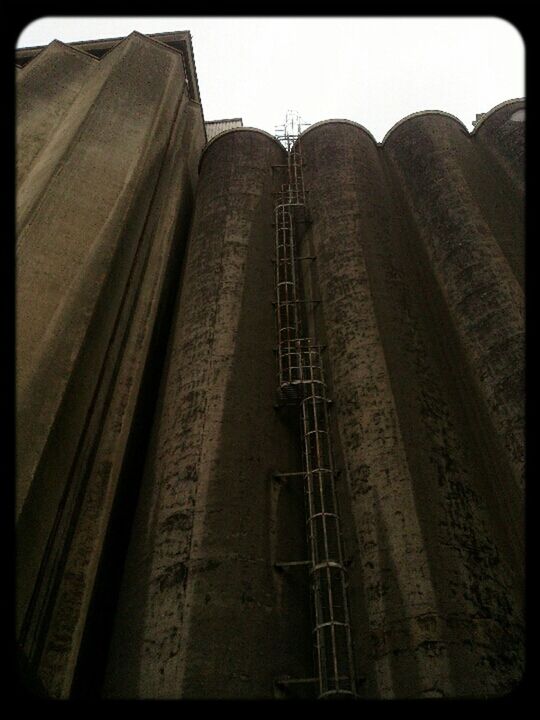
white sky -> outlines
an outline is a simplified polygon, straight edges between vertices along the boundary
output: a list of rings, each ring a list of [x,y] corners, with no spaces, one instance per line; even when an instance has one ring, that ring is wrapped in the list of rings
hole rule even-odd
[[[273,134],[276,126],[282,124],[287,109],[295,110],[309,123],[332,118],[346,118],[361,123],[380,141],[393,124],[410,113],[422,110],[442,110],[458,116],[470,129],[477,113],[485,112],[502,101],[525,96],[524,43],[517,29],[507,21],[496,17],[421,17],[268,17],[137,17],[123,16],[67,17],[44,17],[29,24],[19,36],[17,47],[44,45],[55,39],[67,42],[123,36],[134,30],[147,34],[181,30],[191,30],[205,120],[242,117],[244,125],[261,128]]]

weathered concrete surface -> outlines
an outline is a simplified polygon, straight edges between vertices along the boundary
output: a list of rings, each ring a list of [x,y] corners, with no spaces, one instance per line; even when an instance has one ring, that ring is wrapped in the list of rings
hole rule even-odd
[[[521,496],[524,468],[524,293],[496,238],[499,230],[494,216],[489,226],[471,188],[473,181],[469,169],[476,163],[483,163],[483,176],[488,176],[491,171],[484,155],[477,154],[470,137],[452,120],[436,115],[423,115],[411,119],[399,127],[386,142],[385,149],[403,185],[405,197],[426,249],[429,258],[479,390],[482,395],[491,422],[513,470],[515,490],[509,487],[511,509],[517,513],[516,498]]]
[[[506,171],[521,192],[524,192],[525,150],[525,99],[518,99],[503,103],[490,111],[483,117],[475,129],[474,136],[476,140],[484,145],[487,149]]]
[[[222,135],[206,150],[202,164],[188,255],[143,482],[142,494],[132,535],[105,684],[105,696],[156,698],[243,698],[272,697],[274,678],[283,675],[304,676],[312,671],[307,586],[300,592],[272,569],[274,561],[302,557],[303,507],[282,538],[283,518],[291,519],[286,488],[279,494],[271,472],[296,464],[295,439],[273,409],[275,382],[273,287],[272,170],[271,163],[284,163],[284,151],[263,133],[241,130]]]
[[[23,647],[37,676],[53,697],[69,696],[107,529],[151,346],[163,314],[164,295],[170,294],[171,275],[178,264],[188,228],[199,153],[205,141],[201,107],[188,99],[183,80],[181,56],[135,33],[94,66],[93,74],[62,121],[71,141],[59,152],[54,138],[43,148],[40,157],[50,152],[59,164],[45,187],[30,221],[21,229],[18,259],[18,342],[17,365],[18,399],[18,619]],[[30,73],[32,62],[22,72]]]
[[[525,107],[524,100],[515,100],[498,106],[486,114],[471,136],[476,152],[469,155],[476,160],[467,164],[468,185],[501,250],[517,280],[523,289],[525,281],[525,190],[524,186]]]
[[[18,427],[19,447],[25,451],[18,461],[17,507],[20,512],[65,388],[105,279],[115,272],[113,294],[122,289],[121,266],[128,270],[144,220],[183,87],[178,81],[179,62],[172,50],[163,52],[144,38],[132,35],[101,61],[95,71],[99,76],[99,103],[95,91],[95,78],[91,78],[88,108],[81,101],[65,119],[65,136],[71,136],[59,155],[55,139],[51,140],[47,164],[55,166],[54,177],[44,187],[37,207],[19,231],[17,259],[17,398],[20,423]],[[151,77],[144,71],[150,65]],[[108,305],[106,312],[114,319]],[[54,366],[48,366],[54,356]]]
[[[369,691],[376,696],[426,694],[434,687],[433,674],[438,677],[438,689],[449,692],[447,651],[438,645],[437,612],[426,551],[416,513],[414,493],[371,296],[370,283],[363,244],[368,235],[375,244],[386,234],[388,221],[385,183],[376,146],[361,130],[346,124],[327,124],[307,133],[302,141],[312,220],[312,249],[317,258],[318,285],[323,307],[335,412],[345,460],[358,552],[352,553],[357,560],[351,572],[351,586],[362,586],[370,626],[361,630],[353,624],[359,673],[369,677]],[[358,621],[353,600],[352,622]],[[434,644],[438,653],[429,652]]]
[[[64,115],[74,102],[88,77],[98,62],[95,58],[58,41],[53,41],[32,62],[21,69],[17,81],[16,105],[17,113],[17,188],[21,185],[38,154],[46,145],[51,135],[62,121]]]
[[[305,132],[302,141],[313,226],[305,241],[305,253],[318,256],[308,284],[323,302],[316,333],[329,345],[328,362],[335,403],[333,411],[337,426],[338,458],[347,469],[348,489],[341,488],[342,513],[353,525],[345,530],[346,547],[355,559],[351,569],[351,608],[358,672],[368,678],[361,693],[367,697],[491,696],[507,692],[521,676],[523,659],[522,614],[522,549],[520,541],[520,503],[507,448],[490,421],[487,401],[476,381],[470,355],[463,351],[460,330],[432,256],[425,250],[427,217],[413,214],[407,206],[409,187],[443,163],[440,183],[430,179],[435,187],[452,185],[457,170],[451,164],[454,152],[446,134],[447,117],[429,121],[432,158],[427,143],[413,156],[400,156],[400,177],[387,159],[388,146],[376,147],[368,134],[350,124],[330,123]],[[452,206],[447,197],[438,208],[425,181],[423,207],[432,209],[430,232],[452,241],[452,224],[443,224]],[[421,142],[410,118],[391,135],[395,156],[406,152],[407,140],[394,140],[398,133],[411,132],[410,145]],[[496,243],[497,280],[504,286],[512,277]],[[512,322],[519,296],[517,292],[504,320],[504,332]],[[478,209],[471,201],[461,212],[480,224]],[[524,432],[519,416],[513,416],[514,435]],[[511,497],[515,513],[509,520],[507,502]],[[415,128],[426,122],[421,118],[414,118]]]

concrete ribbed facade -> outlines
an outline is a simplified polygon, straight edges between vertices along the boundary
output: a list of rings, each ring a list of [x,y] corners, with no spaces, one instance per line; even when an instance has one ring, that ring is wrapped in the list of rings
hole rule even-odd
[[[24,682],[50,697],[165,698],[273,698],[276,679],[313,677],[308,577],[303,570],[278,572],[274,564],[306,556],[302,486],[273,480],[274,473],[299,467],[299,428],[276,408],[273,193],[279,189],[286,150],[267,133],[246,127],[224,131],[207,144],[190,43],[185,33],[148,37],[133,32],[128,38],[67,46],[56,41],[38,53],[28,53],[17,77],[17,629]],[[398,123],[380,144],[359,124],[340,120],[317,123],[301,135],[309,221],[301,235],[300,252],[317,260],[302,264],[302,288],[322,303],[305,315],[309,328],[324,343],[336,464],[342,471],[337,488],[348,568],[352,637],[360,698],[487,697],[507,694],[522,678],[524,647],[523,586],[524,378],[523,101],[510,101],[483,115],[472,134],[455,118],[441,112],[418,113]]]
[[[182,56],[171,48],[134,33],[98,61],[59,43],[52,44],[20,71],[21,109],[18,200],[17,279],[17,623],[23,651],[52,696],[69,696],[114,502],[133,436],[143,378],[156,362],[149,354],[178,278],[178,265],[186,238],[197,175],[197,160],[205,141],[201,110],[185,91]],[[55,124],[45,128],[43,117],[50,93],[57,112]],[[64,60],[69,70],[61,98],[56,94]]]

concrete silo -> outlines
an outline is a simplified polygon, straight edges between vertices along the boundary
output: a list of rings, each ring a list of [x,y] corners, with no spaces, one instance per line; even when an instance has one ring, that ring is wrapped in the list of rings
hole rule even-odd
[[[491,193],[490,175],[499,173],[494,160],[480,151],[461,123],[442,113],[422,113],[400,122],[379,147],[365,130],[351,122],[331,121],[313,126],[301,136],[312,225],[301,253],[318,257],[307,281],[323,305],[312,321],[328,344],[328,366],[333,394],[336,438],[348,483],[341,491],[341,506],[351,510],[346,542],[354,559],[351,568],[351,608],[357,663],[368,697],[490,696],[506,692],[521,678],[523,663],[523,500],[521,490],[523,454],[523,324],[521,288],[500,247],[506,235],[490,205],[496,205],[507,184]],[[519,225],[513,226],[517,241],[521,241]]]
[[[302,515],[296,518],[271,475],[296,457],[295,438],[274,411],[276,376],[273,348],[275,344],[273,297],[272,165],[284,164],[285,152],[275,139],[260,131],[244,128],[220,134],[208,145],[203,156],[188,251],[144,477],[120,599],[105,687],[107,695],[125,697],[202,697],[225,698],[273,697],[273,679],[287,672],[302,672],[310,657],[307,590],[288,586],[272,565],[287,553],[303,552]]]
[[[18,73],[17,237],[17,631],[26,677],[48,697],[167,698],[304,698],[351,692],[360,698],[499,697],[516,686],[523,674],[524,278],[523,199],[524,102],[510,101],[483,115],[472,133],[446,112],[421,112],[400,121],[379,144],[364,127],[344,119],[313,124],[287,151],[276,139],[235,119],[210,122],[214,129],[236,125],[207,142],[189,32],[147,37],[134,32],[130,37],[22,51]],[[310,377],[312,396],[284,382],[280,308],[299,307],[285,316],[292,369],[303,374],[305,358],[318,357],[311,370],[325,369],[324,392]],[[340,683],[346,630],[352,640],[356,681],[337,687],[321,680],[322,645]],[[321,486],[335,476],[336,507],[311,508],[314,476]],[[317,607],[323,571],[340,581],[328,582],[329,606]],[[311,420],[325,424],[309,431],[306,399],[317,398]],[[311,444],[330,466],[311,467]],[[312,535],[325,525],[323,560]]]

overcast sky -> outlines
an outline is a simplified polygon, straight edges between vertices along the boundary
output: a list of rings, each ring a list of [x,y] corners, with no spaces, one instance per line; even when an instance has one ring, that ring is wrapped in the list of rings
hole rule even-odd
[[[502,101],[524,96],[524,43],[517,29],[505,20],[494,17],[379,18],[363,17],[280,18],[186,17],[47,17],[31,22],[19,36],[17,47],[44,45],[55,39],[67,42],[123,36],[134,30],[147,34],[183,30],[191,31],[205,120],[242,117],[244,125],[261,128],[273,134],[276,125],[282,124],[287,109],[295,110],[309,123],[332,118],[345,118],[362,123],[379,141],[396,122],[412,112],[437,109],[456,115],[470,129],[477,113],[485,112]]]

